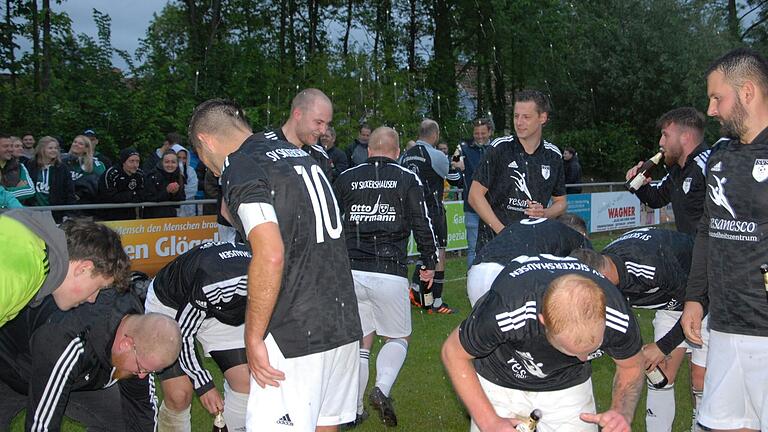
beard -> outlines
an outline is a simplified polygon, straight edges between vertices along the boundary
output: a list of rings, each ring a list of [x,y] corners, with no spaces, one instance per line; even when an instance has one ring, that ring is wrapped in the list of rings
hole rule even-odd
[[[721,125],[721,134],[724,136],[735,139],[740,138],[747,134],[746,118],[747,114],[745,107],[737,98],[736,100],[729,118],[720,117]]]

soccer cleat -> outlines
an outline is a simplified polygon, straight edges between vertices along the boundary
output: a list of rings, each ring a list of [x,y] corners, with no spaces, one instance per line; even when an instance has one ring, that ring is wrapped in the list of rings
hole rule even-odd
[[[360,425],[369,417],[369,413],[368,412],[364,410],[362,414],[357,414],[355,420],[351,422],[345,424],[343,429],[351,429],[356,427]]]
[[[413,288],[409,288],[409,298],[412,305],[418,308],[419,308],[423,307],[420,301],[420,296]]]
[[[441,306],[437,307],[433,307],[428,310],[428,314],[454,314],[458,312],[458,310],[450,307],[446,304],[448,303],[442,303]]]
[[[385,426],[393,427],[397,425],[397,418],[392,403],[392,399],[384,395],[382,391],[378,387],[374,387],[369,396],[369,402],[379,413],[380,419]]]

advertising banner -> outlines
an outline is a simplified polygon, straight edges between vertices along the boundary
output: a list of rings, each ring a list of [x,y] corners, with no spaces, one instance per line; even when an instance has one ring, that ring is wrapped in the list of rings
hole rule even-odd
[[[132,263],[131,270],[140,271],[152,276],[177,256],[206,241],[219,241],[218,228],[215,216],[196,216],[192,217],[182,217],[102,222],[120,234],[123,247]]]
[[[567,203],[567,212],[574,214],[582,218],[585,222],[588,230],[591,227],[591,209],[592,201],[591,194],[587,193],[582,194],[572,194],[566,195]]]
[[[590,232],[598,232],[629,228],[640,226],[641,216],[641,204],[636,196],[628,192],[605,192],[592,194],[590,222]]]
[[[467,248],[467,242],[464,222],[463,201],[445,201],[444,206],[446,211],[447,233],[447,251],[459,250]],[[419,255],[412,234],[408,244],[408,256]]]

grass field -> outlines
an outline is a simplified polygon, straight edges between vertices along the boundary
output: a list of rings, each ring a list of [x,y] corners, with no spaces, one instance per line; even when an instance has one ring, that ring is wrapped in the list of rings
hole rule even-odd
[[[407,431],[467,431],[469,427],[469,416],[455,395],[440,360],[440,348],[447,335],[456,327],[470,310],[465,288],[465,257],[447,259],[446,280],[444,299],[459,310],[459,314],[448,316],[428,315],[419,310],[412,309],[413,333],[406,362],[394,387],[392,393],[399,424],[396,429]],[[614,367],[612,359],[604,357],[593,362],[593,383],[599,412],[609,408]],[[691,416],[688,368],[684,365],[679,373],[676,388],[677,415],[672,431],[689,431]],[[192,413],[193,431],[211,431],[212,418],[195,399]],[[651,340],[653,311],[635,310],[640,323],[644,340]],[[362,425],[354,430],[362,432],[392,430],[381,424],[375,412],[369,410],[372,416]],[[632,427],[634,431],[645,431],[644,410],[644,395],[638,406]],[[596,250],[600,250],[616,235],[604,234],[592,238]],[[375,355],[382,344],[376,343],[371,353],[369,391],[375,376]],[[220,390],[222,376],[214,363],[206,358],[206,366],[214,375]],[[83,427],[74,422],[66,421],[62,431],[84,431]],[[23,431],[23,414],[13,422],[11,431]]]

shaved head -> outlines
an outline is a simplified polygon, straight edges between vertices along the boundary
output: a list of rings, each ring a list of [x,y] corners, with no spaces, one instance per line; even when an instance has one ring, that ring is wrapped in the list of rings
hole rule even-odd
[[[400,146],[399,143],[399,135],[395,130],[389,127],[380,127],[375,129],[370,136],[368,146],[368,153],[369,157],[380,156],[384,156],[395,160],[399,155]]]
[[[168,316],[156,313],[150,313],[143,315],[130,315],[125,318],[125,332],[133,336],[136,346],[141,348],[139,354],[146,358],[150,358],[166,367],[174,363],[178,357],[181,349],[181,336],[178,323]]]
[[[316,103],[323,103],[332,106],[332,102],[321,90],[314,88],[308,88],[299,92],[293,99],[291,105],[291,111],[298,109],[305,112]]]

